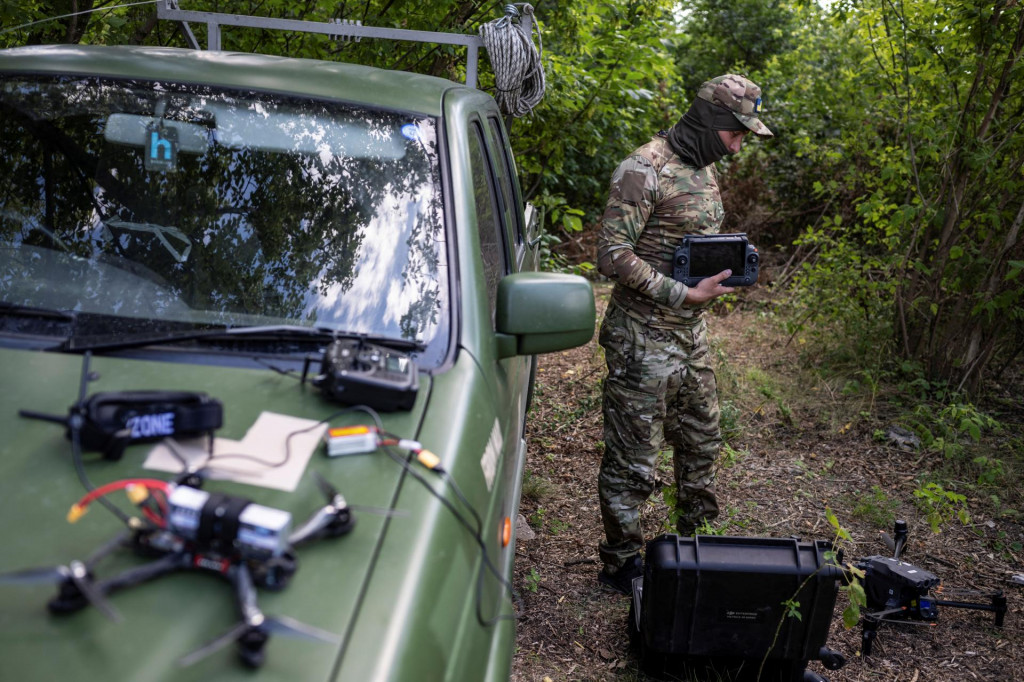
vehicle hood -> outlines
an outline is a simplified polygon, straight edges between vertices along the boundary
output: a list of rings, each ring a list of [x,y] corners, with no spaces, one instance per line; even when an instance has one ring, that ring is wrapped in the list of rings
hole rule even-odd
[[[124,619],[113,623],[94,607],[61,616],[50,615],[45,604],[57,592],[52,585],[0,585],[0,649],[6,678],[29,680],[252,680],[252,671],[243,668],[234,655],[234,646],[191,667],[179,668],[177,661],[240,622],[231,585],[213,573],[189,571],[165,576],[150,583],[110,594],[110,601]],[[85,492],[75,473],[70,445],[61,425],[19,417],[23,409],[65,416],[77,398],[83,363],[81,356],[0,348],[0,482],[0,573],[35,567],[62,565],[84,558],[124,529],[118,519],[96,503],[74,526],[65,520],[68,510]],[[94,356],[90,367],[97,375],[87,392],[166,389],[204,392],[224,403],[224,424],[217,436],[240,440],[263,411],[317,420],[325,419],[343,409],[295,378],[262,369],[245,369]],[[291,583],[278,593],[260,589],[258,605],[267,616],[287,616],[347,639],[392,517],[355,509],[356,526],[348,536],[314,542],[297,548],[298,570]],[[391,509],[396,505],[404,474],[402,467],[383,453],[327,458],[321,446],[314,452],[296,491],[286,492],[222,481],[209,481],[205,488],[242,496],[259,503],[291,512],[295,528],[326,502],[310,472],[318,471],[355,506]],[[273,636],[266,649],[267,659],[258,676],[260,680],[332,680],[341,664],[341,646]],[[171,475],[142,468],[152,444],[131,446],[120,461],[106,461],[97,453],[85,453],[85,470],[95,485],[136,476],[170,479]],[[417,436],[431,388],[431,377],[421,374],[418,398],[412,410],[382,414],[385,429],[410,439]],[[147,560],[124,548],[96,565],[102,579]],[[365,417],[346,415],[330,421],[334,427],[368,422]],[[115,492],[109,498],[130,512],[125,496]]]

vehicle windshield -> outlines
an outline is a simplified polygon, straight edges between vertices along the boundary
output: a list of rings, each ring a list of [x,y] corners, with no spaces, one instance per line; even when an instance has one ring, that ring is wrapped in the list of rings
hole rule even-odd
[[[19,76],[0,79],[0,295],[8,306],[75,312],[77,333],[113,336],[131,334],[153,322],[178,331],[216,326],[299,325],[422,343],[419,365],[437,365],[446,353],[449,332],[448,277],[435,120],[428,117],[257,93],[220,90],[201,86],[79,78],[38,78]]]

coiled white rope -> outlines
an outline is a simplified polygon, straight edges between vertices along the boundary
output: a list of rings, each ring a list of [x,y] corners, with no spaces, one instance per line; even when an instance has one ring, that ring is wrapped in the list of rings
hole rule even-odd
[[[541,61],[541,50],[534,46],[532,38],[514,18],[520,16],[519,10],[513,5],[506,5],[504,17],[482,25],[479,31],[495,75],[495,99],[503,113],[519,118],[530,113],[543,97],[545,88],[545,76]],[[530,15],[538,38],[538,45],[541,44],[539,25],[533,16],[533,6],[524,3],[523,13]]]

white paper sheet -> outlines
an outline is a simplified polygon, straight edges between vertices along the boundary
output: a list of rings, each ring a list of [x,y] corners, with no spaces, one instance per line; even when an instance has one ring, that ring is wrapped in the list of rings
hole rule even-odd
[[[184,459],[190,470],[204,467],[211,478],[294,492],[311,456],[320,443],[327,428],[326,423],[263,411],[241,441],[215,437],[212,459],[208,450],[209,441],[205,438],[185,441],[163,441],[153,448],[144,463],[144,468],[181,474]]]

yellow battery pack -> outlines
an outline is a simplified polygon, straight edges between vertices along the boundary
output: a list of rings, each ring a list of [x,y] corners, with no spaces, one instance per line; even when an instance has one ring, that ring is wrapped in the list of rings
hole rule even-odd
[[[378,443],[378,433],[375,427],[361,425],[357,426],[342,427],[329,429],[326,434],[327,454],[332,457],[356,454],[363,454],[376,451]]]

